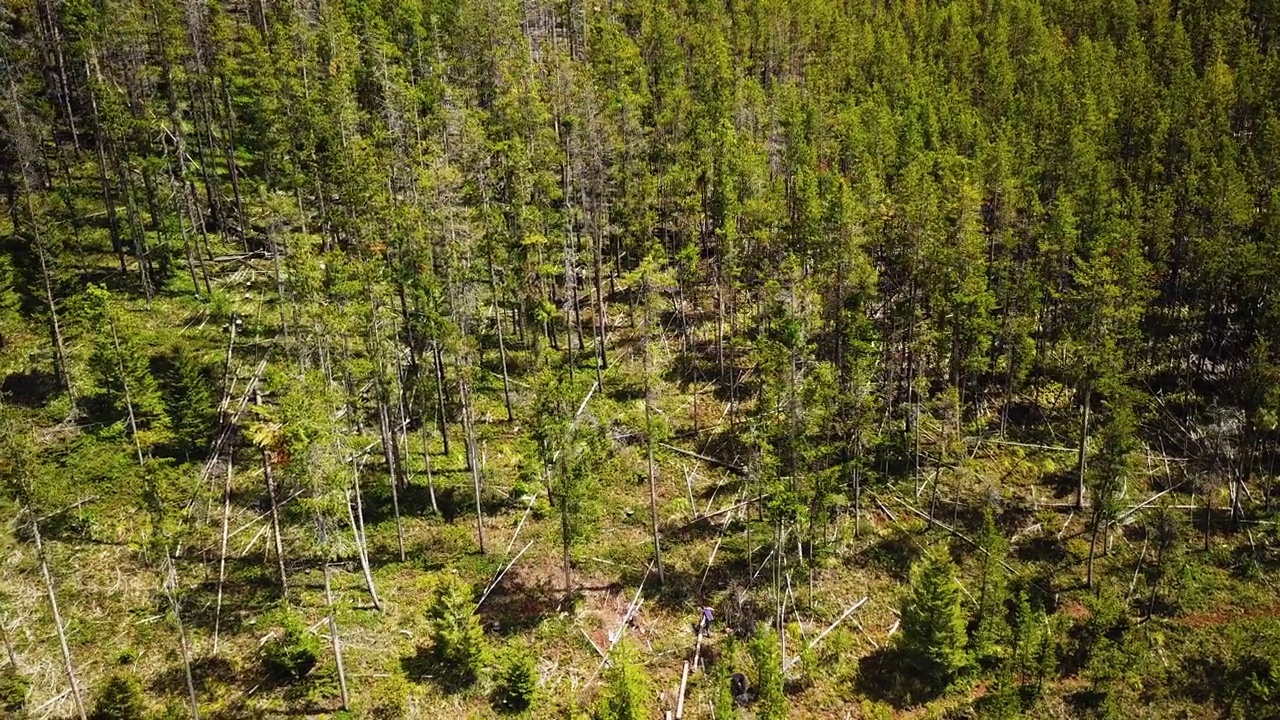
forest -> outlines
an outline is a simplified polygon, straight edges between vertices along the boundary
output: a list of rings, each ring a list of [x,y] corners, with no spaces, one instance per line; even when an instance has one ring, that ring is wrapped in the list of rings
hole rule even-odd
[[[1280,164],[1280,3],[1259,0],[3,0],[0,18],[0,718],[166,718],[816,718],[1280,718]]]

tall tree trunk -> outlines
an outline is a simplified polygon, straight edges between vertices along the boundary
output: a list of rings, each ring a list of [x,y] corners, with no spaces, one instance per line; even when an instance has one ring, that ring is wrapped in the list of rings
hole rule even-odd
[[[125,398],[127,411],[127,420],[135,449],[139,467],[145,467],[144,456],[140,444],[131,393],[123,362],[122,353],[114,320],[110,316],[110,310],[108,310],[108,322],[111,333]]]
[[[272,526],[281,592],[281,597],[287,599],[288,593],[288,586],[278,509],[278,496],[269,452],[265,447],[262,451],[262,460],[270,505],[270,518]],[[261,405],[261,398],[260,389],[254,388],[255,405]]]
[[[509,379],[506,348],[503,327],[503,318],[498,303],[498,289],[493,261],[490,257],[489,268],[492,306],[499,347],[502,375],[504,402],[509,423],[514,420],[509,385]]]
[[[654,454],[655,441],[652,414],[651,358],[650,337],[652,322],[650,302],[650,283],[647,277],[643,281],[645,325],[642,350],[644,359],[644,391],[645,415],[647,442],[647,464],[652,535],[655,555],[655,564],[660,585],[665,583],[665,578],[658,527],[658,518],[656,488],[656,472]]]
[[[1094,530],[1091,534],[1091,538],[1088,557],[1087,570],[1087,588],[1094,589],[1094,569],[1096,554],[1096,548],[1099,530],[1098,521],[1095,521],[1095,525]]]
[[[439,515],[440,512],[437,503],[430,454],[430,440],[427,421],[423,420],[420,425],[422,435],[424,468],[427,477],[429,496],[433,513]]]
[[[398,486],[395,454],[390,445],[391,439],[387,409],[385,404],[380,398],[379,403],[379,423],[381,432],[384,455],[389,467],[389,480],[396,526],[397,540],[397,545],[400,561],[404,562],[406,558],[403,527],[398,496]]]
[[[465,438],[466,452],[473,484],[479,550],[482,554],[486,553],[486,541],[482,503],[482,481],[479,457],[477,451],[468,384],[463,377],[464,373],[460,366],[459,371],[459,394]]]
[[[55,590],[38,524],[34,511],[28,507],[38,558],[58,638],[73,701],[80,720],[88,720],[67,640],[64,626],[58,605]]]
[[[368,557],[361,489],[360,484],[359,470],[355,457],[351,459],[352,466],[355,503],[355,512],[352,511],[350,497],[346,500],[349,518],[363,573],[373,606],[377,610],[381,611],[381,603],[378,597]]]
[[[1087,381],[1084,388],[1080,440],[1078,449],[1077,470],[1077,482],[1075,506],[1076,510],[1082,510],[1085,506],[1085,483],[1087,456],[1087,448],[1090,417],[1091,383]]]
[[[345,711],[349,709],[350,703],[340,639],[333,602],[330,579],[330,563],[324,562],[324,582],[326,605],[331,641],[337,667],[341,701],[341,709]]]
[[[127,272],[126,268],[123,241],[121,236],[115,201],[107,173],[107,164],[105,148],[105,131],[101,123],[94,87],[89,87],[86,93],[89,97],[93,123],[99,183],[107,216],[109,233],[122,275]],[[85,60],[86,83],[90,75],[89,59]]]
[[[217,592],[215,604],[215,620],[212,649],[213,655],[217,654],[219,646],[220,616],[226,572],[226,563],[228,540],[229,521],[233,483],[234,444],[228,450],[227,470],[223,490],[223,506],[221,524],[221,535]]]
[[[180,606],[176,594],[177,576],[169,550],[166,547],[165,554],[166,572],[165,593],[172,609],[179,638],[181,656],[183,660],[186,682],[189,695],[191,714],[192,720],[200,720],[199,705],[192,668],[190,650],[181,617]]]
[[[447,419],[446,415],[444,365],[440,346],[438,341],[433,341],[432,346],[434,367],[436,382],[436,419],[442,439],[443,453],[447,457],[450,453],[450,444],[447,429]]]
[[[35,243],[41,269],[44,294],[50,320],[50,329],[55,351],[55,374],[66,391],[71,402],[72,415],[76,415],[77,405],[77,396],[70,375],[65,342],[63,336],[55,299],[53,293],[52,284],[43,243],[37,233]]]

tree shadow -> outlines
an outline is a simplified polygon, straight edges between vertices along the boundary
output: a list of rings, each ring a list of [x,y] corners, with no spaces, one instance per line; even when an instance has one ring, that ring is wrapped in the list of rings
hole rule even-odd
[[[454,694],[464,691],[475,683],[476,677],[461,668],[452,668],[444,665],[435,655],[429,645],[418,645],[410,655],[402,656],[400,662],[401,671],[408,677],[418,682],[433,682],[445,693]]]
[[[0,396],[10,403],[32,409],[45,406],[59,391],[59,385],[56,377],[53,373],[38,369],[32,369],[27,371],[10,373],[0,383]],[[5,349],[0,343],[0,352]]]
[[[198,697],[203,701],[211,701],[219,698],[224,690],[231,688],[243,688],[261,682],[263,675],[247,672],[225,657],[209,655],[193,659],[191,666],[192,677]],[[160,694],[187,696],[186,671],[181,662],[167,668],[152,679],[150,685],[151,689]]]
[[[899,710],[935,699],[941,692],[925,686],[919,673],[909,667],[901,650],[891,646],[878,649],[860,659],[854,685],[859,692],[877,701],[887,703]]]
[[[547,578],[530,579],[521,573],[513,577],[509,575],[489,595],[478,611],[483,623],[488,630],[501,636],[507,637],[534,628],[546,618],[555,614],[563,597],[563,592]]]
[[[1045,564],[1056,565],[1067,561],[1067,555],[1064,542],[1057,540],[1053,535],[1039,535],[1018,543],[1012,550],[1012,556],[1022,562],[1029,564]]]
[[[909,576],[911,564],[919,557],[921,550],[916,540],[905,530],[898,530],[869,546],[861,556],[863,562],[878,567],[897,579],[905,581]]]

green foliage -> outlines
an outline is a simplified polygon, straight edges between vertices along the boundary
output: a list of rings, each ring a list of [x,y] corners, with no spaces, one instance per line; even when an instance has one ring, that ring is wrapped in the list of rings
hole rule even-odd
[[[25,706],[30,685],[30,680],[15,667],[11,665],[5,665],[0,671],[0,710],[9,713],[17,713]]]
[[[168,357],[168,371],[164,378],[165,400],[177,449],[184,456],[189,458],[206,450],[217,419],[210,374],[190,349],[178,347]]]
[[[760,624],[747,647],[755,669],[755,701],[757,708],[757,716],[763,720],[780,720],[788,716],[789,704],[785,691],[785,680],[779,636],[769,625]]]
[[[94,329],[92,349],[89,366],[99,400],[105,403],[111,419],[124,433],[132,433],[131,422],[138,428],[137,441],[146,449],[168,440],[170,423],[162,393],[150,366],[150,357],[135,318],[127,313],[113,293],[99,286],[91,286],[86,290],[80,313],[83,322]]]
[[[710,674],[704,676],[709,686],[709,691],[713,720],[733,720],[737,715],[735,699],[732,694],[731,677],[733,670],[731,663],[732,653],[728,647],[722,651],[723,656],[721,660],[715,663]]]
[[[450,688],[468,687],[476,681],[485,663],[487,648],[479,618],[475,613],[475,604],[470,586],[453,574],[447,573],[440,576],[433,599],[426,613],[430,643],[430,656],[435,666],[435,673]]]
[[[955,566],[943,552],[928,553],[912,567],[911,586],[902,606],[902,632],[898,645],[905,663],[915,673],[923,686],[934,693],[951,685],[968,667],[971,661],[967,648],[966,618],[962,606],[962,591],[955,575]]]
[[[288,681],[296,681],[308,675],[317,663],[320,651],[320,642],[318,637],[310,633],[300,618],[291,612],[284,612],[280,619],[280,632],[265,643],[260,650],[260,656],[267,672],[280,679]]]
[[[96,692],[91,716],[93,720],[142,720],[145,710],[145,703],[140,680],[133,673],[119,672],[109,676]]]
[[[1009,596],[1005,569],[1002,564],[1007,554],[1007,541],[996,525],[990,508],[984,508],[982,529],[977,539],[981,549],[978,560],[980,567],[977,618],[971,646],[975,659],[989,666],[1003,653],[1009,631],[1006,606]]]
[[[1276,645],[1280,637],[1280,623],[1272,618],[1247,621],[1224,628],[1214,628],[1214,634],[1227,640],[1220,653],[1226,657],[1211,657],[1199,656],[1186,658],[1186,670],[1191,676],[1188,681],[1195,683],[1216,667],[1221,668],[1221,677],[1209,677],[1220,682],[1215,688],[1215,693],[1226,715],[1234,719],[1254,718],[1273,720],[1280,717],[1280,646]]]
[[[494,692],[493,701],[496,708],[501,712],[518,713],[526,711],[534,704],[537,692],[538,676],[533,657],[529,652],[519,647],[512,647],[505,656],[497,677],[497,687]]]
[[[595,720],[649,720],[653,714],[656,696],[652,681],[640,660],[638,651],[630,640],[623,638],[614,647],[610,654],[609,665],[605,672],[604,685],[594,713]]]
[[[373,720],[402,720],[409,717],[409,701],[410,684],[401,676],[397,675],[391,678],[376,684],[373,688],[373,694],[374,700],[369,708],[368,715]]]

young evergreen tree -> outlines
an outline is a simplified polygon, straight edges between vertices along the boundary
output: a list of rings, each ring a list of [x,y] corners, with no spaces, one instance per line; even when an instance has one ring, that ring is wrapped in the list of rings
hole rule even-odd
[[[459,688],[468,687],[476,681],[484,665],[487,652],[486,643],[469,586],[450,572],[442,575],[433,600],[426,613],[431,644],[429,651],[439,677],[443,679],[447,686]]]
[[[936,693],[949,687],[970,665],[962,590],[956,577],[954,564],[941,552],[928,553],[912,567],[910,588],[901,608],[902,633],[897,643],[905,664],[917,675],[923,689]]]
[[[651,678],[642,663],[637,649],[629,639],[623,638],[616,643],[610,653],[604,679],[605,683],[594,713],[596,720],[647,720],[653,713],[656,695]]]
[[[760,624],[747,647],[755,669],[755,700],[757,708],[757,716],[765,720],[781,720],[789,715],[789,702],[785,693],[785,672],[778,633],[765,624]]]

